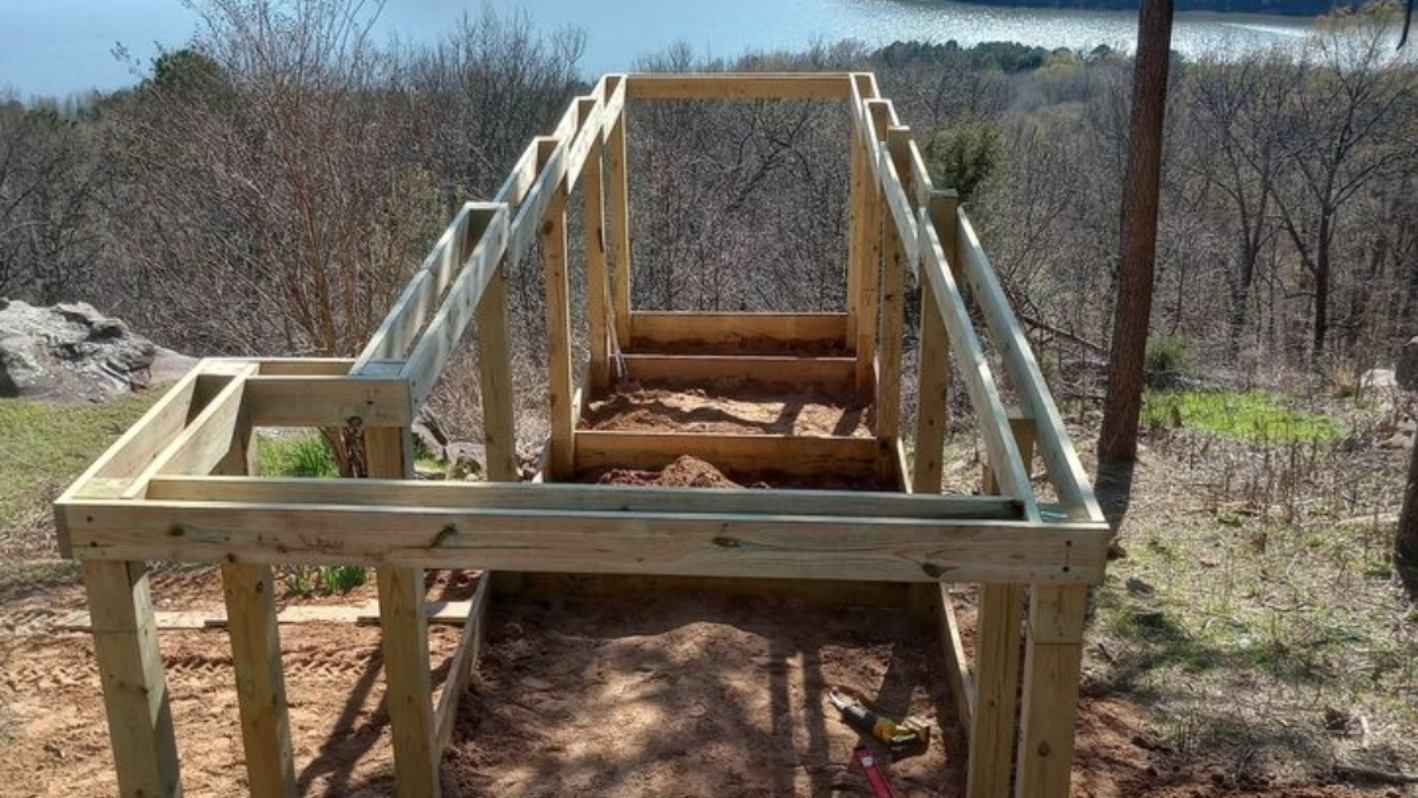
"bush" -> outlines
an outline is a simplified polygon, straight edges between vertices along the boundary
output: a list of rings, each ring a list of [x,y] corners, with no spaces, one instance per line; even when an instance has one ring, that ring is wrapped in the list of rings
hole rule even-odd
[[[1168,334],[1160,334],[1149,338],[1145,352],[1145,367],[1148,372],[1172,374],[1190,374],[1195,367],[1195,354],[1192,342],[1184,336]]]

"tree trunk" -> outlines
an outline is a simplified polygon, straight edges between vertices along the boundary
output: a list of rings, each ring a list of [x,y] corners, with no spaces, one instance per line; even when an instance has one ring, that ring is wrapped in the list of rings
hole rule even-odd
[[[1119,280],[1104,420],[1099,442],[1100,483],[1112,464],[1132,464],[1136,456],[1146,343],[1151,311],[1158,218],[1163,127],[1167,92],[1173,7],[1173,0],[1143,0],[1140,11],[1137,55],[1135,60],[1128,167],[1123,198]]]
[[[1324,353],[1329,324],[1328,315],[1331,269],[1331,260],[1330,256],[1332,232],[1332,218],[1327,212],[1321,215],[1315,266],[1315,285],[1313,347],[1313,356],[1316,363]]]
[[[1418,446],[1415,446],[1411,461],[1395,543],[1395,559],[1398,571],[1410,595],[1418,599]]]

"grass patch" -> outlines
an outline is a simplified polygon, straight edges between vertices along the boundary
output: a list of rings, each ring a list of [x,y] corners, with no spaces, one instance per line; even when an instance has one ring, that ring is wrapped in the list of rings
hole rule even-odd
[[[164,391],[156,390],[137,393],[103,404],[65,404],[19,399],[0,399],[0,456],[0,550],[16,557],[12,562],[44,549],[42,537],[49,536],[48,546],[53,546],[50,502],[148,409]]]
[[[1147,426],[1170,427],[1179,419],[1184,427],[1204,430],[1235,438],[1262,443],[1281,444],[1296,442],[1329,442],[1339,439],[1345,432],[1344,426],[1333,418],[1297,407],[1283,395],[1262,391],[1229,391],[1167,390],[1147,392],[1142,412],[1142,423]]]
[[[262,437],[258,446],[259,472],[265,476],[320,478],[333,478],[339,476],[338,466],[325,439],[320,433],[312,431],[296,437]]]

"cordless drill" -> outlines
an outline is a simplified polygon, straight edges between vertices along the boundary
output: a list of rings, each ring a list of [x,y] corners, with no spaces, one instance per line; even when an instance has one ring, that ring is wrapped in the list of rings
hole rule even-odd
[[[838,710],[843,721],[856,730],[884,744],[893,756],[911,755],[923,752],[929,744],[930,724],[921,718],[909,717],[899,723],[870,710],[857,699],[837,689],[831,689],[828,694],[828,701]]]

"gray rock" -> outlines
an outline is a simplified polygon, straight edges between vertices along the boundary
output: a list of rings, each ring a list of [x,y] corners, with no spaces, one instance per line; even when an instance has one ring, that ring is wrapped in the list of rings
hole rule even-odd
[[[454,470],[463,478],[482,474],[486,460],[486,450],[484,444],[468,441],[452,441],[447,444],[445,448],[446,459]]]
[[[1400,353],[1395,371],[1395,378],[1398,386],[1406,390],[1413,391],[1418,390],[1418,337],[1414,337],[1405,344]]]
[[[49,308],[32,306],[19,300],[0,303],[0,396],[77,401],[106,401],[137,388],[146,387],[154,381],[153,363],[159,350],[151,341],[132,332],[122,320],[105,316],[87,303],[59,304]],[[168,359],[159,382],[180,377],[181,360]],[[185,358],[189,369],[195,360]]]
[[[1362,374],[1360,380],[1360,386],[1362,390],[1391,390],[1397,386],[1396,374],[1394,370],[1388,369],[1370,369]]]

